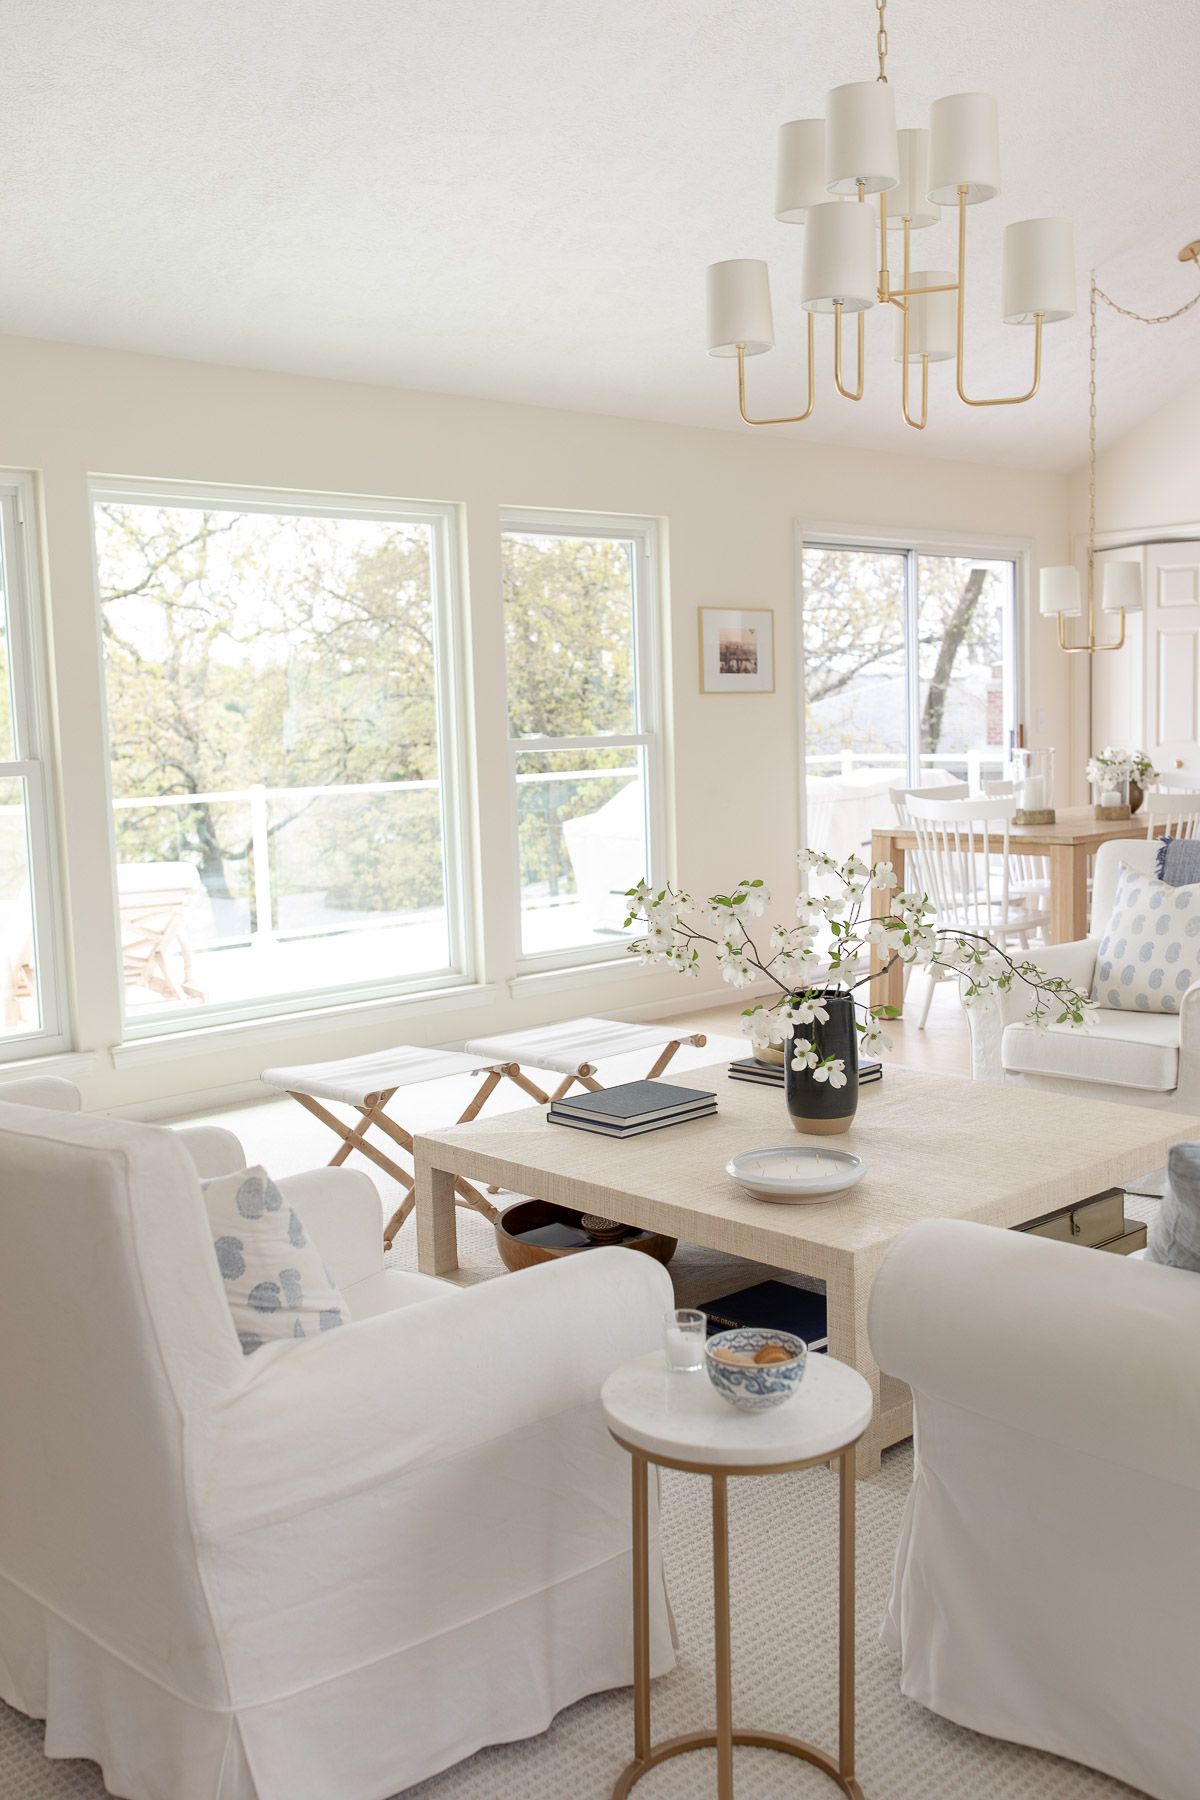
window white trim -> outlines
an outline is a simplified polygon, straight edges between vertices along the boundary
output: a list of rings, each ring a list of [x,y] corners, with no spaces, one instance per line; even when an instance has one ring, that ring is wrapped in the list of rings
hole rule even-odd
[[[968,557],[1010,562],[1014,565],[1011,627],[1013,679],[1012,715],[1015,722],[1022,721],[1024,698],[1032,689],[1027,623],[1033,550],[1032,539],[985,533],[967,533],[932,528],[915,531],[862,527],[849,524],[796,519],[794,523],[794,584],[797,693],[799,697],[797,739],[799,842],[807,843],[807,775],[804,706],[806,687],[803,634],[804,598],[803,556],[805,548],[860,549],[919,555]]]
[[[499,532],[579,538],[607,538],[637,545],[633,582],[635,733],[588,736],[509,738],[509,840],[511,847],[515,933],[513,985],[560,972],[619,963],[619,941],[565,948],[536,954],[524,951],[515,767],[517,758],[524,753],[626,748],[644,757],[646,824],[649,859],[648,879],[661,883],[667,879],[669,859],[664,788],[663,709],[664,684],[662,538],[660,521],[648,517],[506,508],[500,513]],[[507,662],[505,670],[505,718],[508,714]]]
[[[34,1030],[0,1034],[0,1065],[55,1055],[70,1050],[62,890],[56,821],[56,788],[50,761],[52,740],[43,597],[35,548],[36,493],[33,475],[25,473],[0,477],[0,515],[3,531],[14,758],[0,761],[0,779],[16,777],[24,780],[31,883],[35,978],[39,997],[40,1025]]]
[[[152,1015],[131,1017],[124,1011],[124,1041],[114,1052],[114,1060],[128,1057],[135,1042],[153,1044],[206,1032],[217,1034],[274,1019],[293,1021],[318,1011],[336,1019],[347,1005],[362,1007],[475,987],[473,846],[469,826],[461,528],[461,509],[457,504],[258,488],[248,489],[198,482],[93,475],[89,480],[89,509],[103,502],[161,506],[175,505],[213,510],[428,525],[430,531],[434,640],[434,677],[439,733],[439,778],[449,966],[403,979],[334,984],[227,1004],[156,1009]],[[116,834],[111,777],[111,725],[105,684],[103,718],[108,786],[108,834],[113,917],[119,919]],[[92,534],[97,633],[100,638],[101,588],[94,528]]]

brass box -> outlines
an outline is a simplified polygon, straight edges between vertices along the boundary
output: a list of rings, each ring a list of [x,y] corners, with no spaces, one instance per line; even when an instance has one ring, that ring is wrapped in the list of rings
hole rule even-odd
[[[1024,1231],[1088,1247],[1102,1247],[1123,1236],[1127,1230],[1124,1212],[1124,1191],[1114,1188],[1069,1207],[1030,1221],[1017,1228]]]
[[[1121,1235],[1105,1242],[1097,1248],[1118,1254],[1127,1255],[1144,1248],[1147,1242],[1147,1227],[1143,1222],[1126,1220],[1126,1228]]]

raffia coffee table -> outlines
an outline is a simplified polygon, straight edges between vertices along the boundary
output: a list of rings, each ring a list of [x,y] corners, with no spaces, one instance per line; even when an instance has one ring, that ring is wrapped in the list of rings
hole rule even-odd
[[[728,1079],[725,1063],[667,1079],[717,1091],[718,1114],[623,1141],[548,1125],[540,1106],[417,1136],[414,1145],[419,1266],[425,1273],[447,1275],[458,1267],[454,1182],[461,1176],[634,1225],[822,1281],[826,1285],[829,1353],[860,1371],[872,1388],[876,1416],[858,1446],[858,1474],[876,1471],[882,1450],[912,1434],[912,1401],[906,1386],[880,1374],[867,1341],[867,1307],[875,1274],[892,1240],[918,1219],[951,1217],[1011,1228],[1164,1165],[1171,1144],[1200,1136],[1200,1117],[1056,1095],[887,1066],[883,1079],[862,1089],[856,1122],[837,1144],[865,1156],[868,1173],[850,1192],[815,1205],[788,1206],[751,1200],[723,1172],[736,1151],[806,1142],[828,1148],[828,1138],[806,1138],[792,1129],[778,1089]],[[1019,1330],[1019,1297],[1014,1296],[1014,1328]]]

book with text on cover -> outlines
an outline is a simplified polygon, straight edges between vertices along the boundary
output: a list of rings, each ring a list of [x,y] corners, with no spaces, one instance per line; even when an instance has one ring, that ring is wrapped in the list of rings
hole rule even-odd
[[[709,1336],[716,1331],[746,1327],[758,1327],[788,1331],[802,1338],[813,1352],[828,1349],[826,1299],[824,1294],[776,1280],[768,1280],[713,1300],[699,1303],[699,1309],[707,1316]]]

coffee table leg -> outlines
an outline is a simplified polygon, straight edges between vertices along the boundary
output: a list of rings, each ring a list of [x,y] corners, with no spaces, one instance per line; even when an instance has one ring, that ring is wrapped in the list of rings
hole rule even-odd
[[[839,1770],[849,1783],[854,1781],[855,1739],[855,1524],[856,1490],[855,1450],[851,1447],[842,1451],[839,1457],[840,1498],[839,1517]]]
[[[632,1456],[633,1591],[634,1746],[635,1759],[642,1762],[649,1752],[651,1743],[651,1705],[650,1678],[648,1468],[646,1459],[635,1452]]]
[[[728,1478],[723,1474],[712,1474],[712,1521],[717,1774],[718,1800],[733,1800],[733,1742],[729,1555],[727,1488]]]
[[[432,1275],[446,1275],[459,1268],[454,1173],[434,1167],[418,1143],[415,1155],[415,1182],[418,1248],[418,1266],[421,1272]]]

